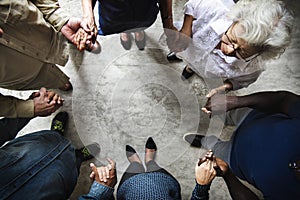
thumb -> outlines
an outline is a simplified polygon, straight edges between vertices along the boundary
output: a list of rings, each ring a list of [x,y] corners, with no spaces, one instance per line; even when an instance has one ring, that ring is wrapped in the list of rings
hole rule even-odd
[[[100,182],[99,175],[97,168],[94,163],[90,163],[90,166],[92,170],[92,172],[90,176],[91,177],[93,177],[96,181]]]
[[[107,160],[111,166],[111,169],[115,169],[115,165],[116,165],[114,161],[112,159],[108,158],[107,159]]]
[[[39,90],[40,96],[45,96],[46,92],[46,88],[43,87]]]
[[[33,99],[40,96],[40,93],[38,92],[33,92],[29,97],[29,99]]]
[[[98,173],[97,168],[94,163],[90,163],[90,166],[94,174],[97,175]]]
[[[219,92],[218,91],[217,89],[212,89],[206,96],[206,98],[210,98]]]

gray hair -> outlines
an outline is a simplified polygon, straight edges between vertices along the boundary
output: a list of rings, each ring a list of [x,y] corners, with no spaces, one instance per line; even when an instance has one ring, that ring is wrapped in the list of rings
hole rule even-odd
[[[261,56],[264,60],[268,59],[275,58],[281,55],[290,43],[291,39],[291,33],[293,28],[294,22],[294,18],[291,13],[284,5],[283,1],[271,0],[240,0],[231,10],[227,15],[235,22],[241,24],[245,32],[237,37],[244,39],[248,44],[252,46],[256,46],[261,49]]]

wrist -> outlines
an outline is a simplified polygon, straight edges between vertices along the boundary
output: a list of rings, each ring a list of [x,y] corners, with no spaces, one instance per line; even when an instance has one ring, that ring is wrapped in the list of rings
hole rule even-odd
[[[165,16],[163,17],[162,18],[163,28],[172,29],[174,29],[175,28],[173,24],[173,20],[172,16]]]
[[[230,179],[230,176],[231,178],[233,174],[231,170],[228,168],[228,170],[224,172],[222,176],[225,181],[229,179]]]

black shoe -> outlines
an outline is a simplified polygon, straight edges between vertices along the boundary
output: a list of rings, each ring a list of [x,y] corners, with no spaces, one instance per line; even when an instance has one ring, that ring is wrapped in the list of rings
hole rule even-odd
[[[190,78],[194,73],[192,70],[192,72],[188,72],[187,69],[187,65],[182,72],[182,77],[181,75],[182,79],[182,80],[186,80]]]
[[[149,137],[147,141],[146,142],[145,148],[150,149],[154,149],[156,152],[157,148],[157,147],[152,137]]]
[[[130,145],[126,145],[126,154],[127,158],[131,156],[136,153],[136,150],[132,147]]]
[[[172,61],[181,61],[183,60],[177,57],[175,52],[170,52],[167,56],[167,60]]]
[[[93,156],[97,154],[100,152],[100,147],[98,143],[93,143],[91,144],[90,144],[80,149],[76,149],[75,151],[76,157],[77,157],[83,162],[91,159],[95,157]]]
[[[120,40],[121,44],[125,50],[130,50],[131,48],[132,43],[131,40],[131,36],[129,32],[128,34],[128,40],[127,41],[123,41],[121,38],[121,34],[120,36]]]
[[[68,113],[66,112],[59,112],[53,119],[51,125],[51,130],[57,131],[58,132],[62,135],[64,135],[64,134],[68,120],[69,116],[68,118]]]
[[[183,137],[183,139],[191,145],[191,146],[201,148],[202,144],[201,143],[202,138],[206,136],[204,136],[199,134],[190,133],[186,133]]]
[[[135,41],[136,45],[137,46],[139,50],[144,50],[146,43],[146,35],[144,31],[142,31],[144,35],[144,37],[141,41],[137,41],[135,37]]]

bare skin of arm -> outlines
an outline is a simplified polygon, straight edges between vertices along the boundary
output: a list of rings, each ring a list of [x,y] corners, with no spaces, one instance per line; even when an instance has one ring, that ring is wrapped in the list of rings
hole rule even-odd
[[[174,44],[175,42],[179,40],[179,32],[176,27],[175,28],[173,23],[172,4],[172,0],[159,0],[159,6],[161,17],[162,22],[164,30],[164,34],[165,33],[167,37],[166,41],[167,41],[168,48],[172,51],[175,49]]]
[[[183,25],[180,31],[179,39],[172,45],[174,45],[173,50],[175,52],[180,52],[186,49],[188,46],[191,39],[192,33],[192,24],[194,19],[193,16],[189,15],[185,15]]]
[[[228,188],[230,194],[233,200],[257,200],[259,199],[258,196],[242,183],[241,183],[235,175],[229,170],[223,177]]]
[[[202,109],[204,112],[209,113],[215,112],[217,115],[220,110],[225,107],[227,111],[238,108],[247,107],[259,110],[263,112],[288,114],[288,110],[291,104],[292,104],[300,99],[300,96],[286,91],[277,91],[275,92],[261,92],[248,95],[244,96],[227,96],[222,98],[221,95],[216,95],[211,98],[209,98],[206,104]]]
[[[217,172],[217,176],[222,176],[228,188],[230,194],[233,200],[257,200],[259,199],[257,195],[241,182],[232,172],[229,167],[227,163],[221,159],[217,157],[215,157],[214,160],[216,164],[215,163],[215,168]]]

